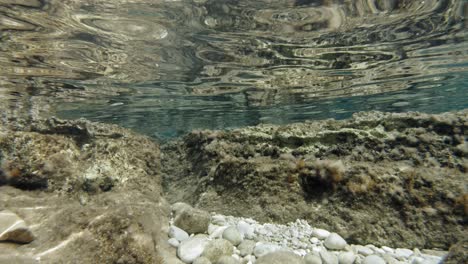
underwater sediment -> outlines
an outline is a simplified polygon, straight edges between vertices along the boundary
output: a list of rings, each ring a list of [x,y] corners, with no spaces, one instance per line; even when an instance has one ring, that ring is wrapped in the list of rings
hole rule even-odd
[[[172,248],[167,244],[168,222],[170,215],[169,203],[183,201],[206,211],[255,219],[260,222],[286,223],[302,218],[317,227],[338,232],[348,243],[411,248],[435,248],[453,251],[446,263],[461,263],[467,259],[466,250],[468,148],[467,143],[468,111],[434,115],[415,113],[394,113],[368,112],[356,114],[351,119],[314,121],[283,126],[263,125],[226,131],[194,131],[184,137],[160,146],[148,138],[116,126],[80,120],[68,121],[51,118],[42,120],[4,119],[0,121],[0,156],[2,163],[0,174],[0,211],[5,211],[4,215],[15,215],[27,225],[30,240],[19,243],[13,239],[0,243],[0,264],[13,260],[23,263],[179,263]]]

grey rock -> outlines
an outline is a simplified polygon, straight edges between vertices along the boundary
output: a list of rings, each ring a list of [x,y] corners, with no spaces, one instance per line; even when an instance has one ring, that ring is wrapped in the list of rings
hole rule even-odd
[[[168,234],[170,238],[174,238],[178,240],[178,241],[182,241],[188,238],[190,238],[189,237],[188,233],[183,230],[177,226],[171,225],[169,229],[169,234]]]
[[[320,255],[323,264],[338,264],[339,262],[339,261],[337,256],[325,250],[321,250],[323,251],[320,251]]]
[[[327,238],[330,234],[330,232],[324,229],[315,228],[312,232],[312,236],[313,236],[319,239],[323,239],[322,240]]]
[[[238,264],[241,262],[235,258],[231,256],[223,256],[215,263],[218,264]]]
[[[240,252],[239,252],[242,257],[252,254],[255,247],[256,243],[255,241],[249,240],[245,239],[247,240],[243,240],[237,247]]]
[[[362,264],[386,264],[386,262],[380,257],[376,255],[370,255],[363,259],[363,261]]]
[[[320,256],[315,255],[311,253],[307,254],[304,258],[305,264],[322,264],[322,260],[321,260]]]
[[[304,263],[303,259],[299,256],[291,252],[287,251],[276,251],[267,254],[257,259],[256,264],[304,264]]]
[[[191,209],[193,208],[189,205],[185,203],[181,202],[178,202],[171,205],[171,210],[174,215],[174,217],[180,214],[183,210],[187,209]]]
[[[212,262],[207,258],[202,256],[200,257],[199,257],[196,259],[195,260],[192,264],[212,264]]]
[[[325,247],[326,247],[329,249],[336,250],[340,250],[346,247],[347,243],[341,236],[335,233],[331,233],[325,240],[324,243]]]
[[[206,246],[201,256],[205,257],[211,261],[211,262],[216,263],[219,259],[221,257],[225,255],[229,256],[233,254],[233,245],[228,241],[224,239],[217,239],[210,241]]]
[[[197,235],[185,240],[181,243],[180,244],[177,250],[177,255],[183,262],[187,263],[191,263],[202,254],[207,244],[209,243],[208,238],[206,235]]]
[[[242,241],[243,240],[241,235],[238,230],[234,227],[231,226],[231,227],[226,228],[223,233],[222,237],[230,242],[235,246],[239,245]]]
[[[193,208],[186,208],[188,207],[182,209],[179,213],[175,215],[174,221],[174,225],[184,230],[189,233],[193,234],[202,233],[206,233],[208,229],[208,226],[210,222],[210,216],[208,212],[201,210]]]
[[[29,243],[34,240],[34,236],[29,228],[26,224],[25,221],[18,216],[14,213],[8,210],[0,211],[0,241],[7,241],[21,243]]]

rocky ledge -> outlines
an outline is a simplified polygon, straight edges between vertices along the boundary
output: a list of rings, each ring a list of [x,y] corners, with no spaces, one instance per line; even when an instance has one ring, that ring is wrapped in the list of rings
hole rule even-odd
[[[162,145],[163,183],[170,203],[184,201],[207,211],[255,219],[261,222],[286,223],[303,219],[319,228],[339,233],[347,242],[353,244],[411,248],[466,249],[468,205],[467,175],[468,167],[468,111],[434,115],[417,113],[392,113],[370,112],[355,114],[352,119],[314,121],[283,126],[263,125],[226,131],[195,131],[181,139]]]
[[[171,256],[166,256],[169,246],[166,242],[167,232],[168,207],[161,195],[161,184],[159,156],[159,147],[149,139],[116,126],[94,123],[83,120],[69,121],[54,119],[41,120],[3,120],[0,126],[0,156],[1,160],[0,183],[0,263],[171,263]]]

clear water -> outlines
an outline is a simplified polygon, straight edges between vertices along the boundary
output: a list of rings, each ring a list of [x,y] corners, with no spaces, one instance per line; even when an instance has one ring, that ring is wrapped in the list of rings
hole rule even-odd
[[[84,117],[91,120],[115,123],[158,138],[177,136],[193,129],[229,128],[262,123],[289,123],[308,119],[345,118],[357,111],[379,110],[384,111],[420,111],[433,113],[463,109],[468,107],[468,0],[428,0],[422,1],[400,0],[169,0],[0,0],[0,108],[3,116],[58,116],[64,118]]]

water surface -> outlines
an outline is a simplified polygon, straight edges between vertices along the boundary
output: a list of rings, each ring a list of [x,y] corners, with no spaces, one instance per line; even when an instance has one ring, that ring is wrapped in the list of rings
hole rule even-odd
[[[236,127],[261,123],[289,123],[308,119],[345,118],[357,111],[379,110],[384,111],[420,111],[433,113],[463,109],[468,106],[468,35],[467,24],[468,2],[461,0],[444,1],[376,0],[237,0],[85,0],[46,1],[32,0],[0,0],[0,103],[3,116],[58,116],[64,118],[84,117],[96,121],[116,123],[158,138],[174,137],[192,129]]]

